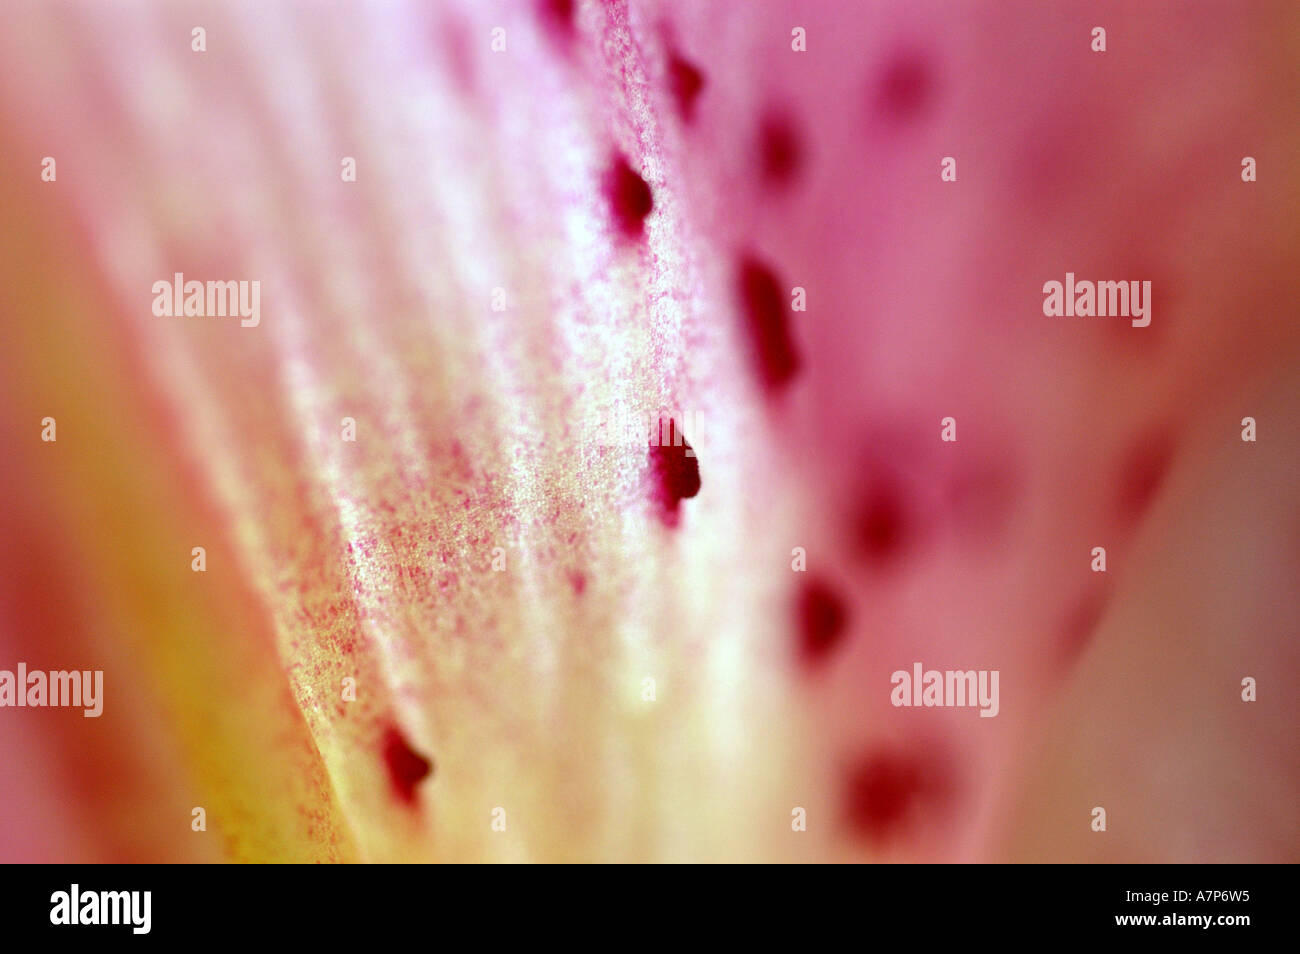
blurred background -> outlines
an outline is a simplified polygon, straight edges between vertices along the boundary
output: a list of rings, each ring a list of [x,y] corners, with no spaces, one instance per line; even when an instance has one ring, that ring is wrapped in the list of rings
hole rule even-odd
[[[1279,2],[668,2],[664,0],[124,3],[6,1],[0,11],[0,668],[103,670],[105,709],[0,708],[0,859],[7,861],[1296,861],[1300,853],[1300,749],[1297,745],[1297,301],[1300,6]],[[890,674],[914,665],[1000,672],[1000,711],[892,707]],[[1151,322],[1044,316],[1042,285],[1070,271],[1081,279],[1151,281]],[[155,281],[258,281],[261,321],[154,313]],[[605,437],[627,420],[674,420],[695,453]]]

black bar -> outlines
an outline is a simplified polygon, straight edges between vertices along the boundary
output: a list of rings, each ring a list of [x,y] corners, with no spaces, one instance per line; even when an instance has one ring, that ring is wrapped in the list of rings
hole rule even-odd
[[[10,867],[11,887],[0,894],[0,915],[7,940],[149,943],[290,940],[294,945],[372,943],[413,934],[413,942],[430,948],[527,934],[534,944],[585,933],[612,943],[611,930],[666,942],[713,933],[731,940],[781,929],[831,937],[843,929],[866,945],[900,935],[928,945],[936,940],[1127,938],[1139,943],[1207,941],[1219,945],[1280,934],[1292,920],[1281,912],[1291,893],[1292,872],[1284,866],[850,866],[761,871],[737,868],[726,871],[612,871],[593,878],[581,871],[562,873],[451,871],[434,866],[54,866]],[[141,932],[143,905],[127,908],[121,894],[109,899],[126,923],[98,925],[53,924],[59,891],[70,897],[75,883],[84,913],[99,909],[101,892],[150,892],[148,933]]]

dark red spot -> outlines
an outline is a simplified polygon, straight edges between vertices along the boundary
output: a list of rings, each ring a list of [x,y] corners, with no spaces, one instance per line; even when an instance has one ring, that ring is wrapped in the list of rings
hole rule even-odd
[[[773,272],[754,257],[746,255],[741,259],[738,278],[738,294],[759,380],[769,392],[775,392],[788,383],[798,370],[799,362],[790,334],[784,293]]]
[[[382,755],[390,777],[394,792],[402,801],[412,805],[415,801],[415,793],[417,785],[431,774],[433,767],[432,762],[412,749],[401,732],[397,728],[389,726],[385,731],[382,741]]]
[[[575,31],[575,23],[574,19],[575,7],[574,0],[538,0],[539,8],[543,19],[555,32],[559,38],[566,40],[571,39]]]
[[[919,760],[905,753],[892,751],[878,751],[852,766],[847,776],[844,791],[844,813],[849,828],[858,836],[878,844],[897,836],[914,813],[917,804],[928,792],[931,784]]]
[[[693,64],[675,52],[670,55],[668,63],[668,77],[671,91],[676,102],[680,116],[685,123],[691,123],[694,118],[696,101],[703,89],[705,82],[703,73]]]
[[[701,486],[698,461],[692,448],[671,418],[661,418],[658,423],[659,433],[652,436],[649,446],[650,473],[653,484],[653,495],[663,521],[667,526],[677,526],[681,500],[697,496]]]
[[[812,579],[803,585],[798,595],[796,610],[799,636],[799,654],[805,665],[813,666],[821,663],[843,639],[847,617],[847,611],[840,597],[825,583],[816,579]]]
[[[767,116],[760,125],[759,136],[759,153],[763,177],[769,184],[780,187],[788,185],[798,172],[802,158],[802,147],[792,122],[785,114],[773,113]]]
[[[648,185],[620,155],[614,161],[606,177],[605,190],[615,222],[620,230],[629,237],[634,238],[641,236],[644,228],[644,221],[653,208],[653,197]]]
[[[856,521],[856,534],[860,551],[874,563],[885,564],[897,560],[907,548],[910,532],[910,523],[901,489],[893,479],[875,479],[862,500]]]
[[[569,580],[575,595],[582,595],[585,590],[587,581],[585,574],[575,570],[569,573]]]
[[[1121,465],[1117,498],[1117,505],[1122,520],[1133,521],[1140,519],[1149,507],[1163,484],[1173,459],[1173,442],[1162,433],[1153,433],[1140,438],[1128,451]]]
[[[932,70],[921,56],[913,52],[897,55],[883,71],[878,84],[877,97],[878,108],[886,118],[899,122],[908,122],[917,119],[930,107],[935,95],[935,82]]]

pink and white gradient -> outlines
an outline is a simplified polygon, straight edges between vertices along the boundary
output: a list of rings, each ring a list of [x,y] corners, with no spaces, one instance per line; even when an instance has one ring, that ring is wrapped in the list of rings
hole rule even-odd
[[[0,858],[7,860],[991,860],[1293,861],[1297,859],[1297,348],[1297,6],[1289,2],[591,2],[338,3],[9,2],[0,11],[0,439],[6,452],[0,549],[0,664],[105,669],[106,714],[0,709]],[[646,453],[585,441],[590,420],[694,411],[701,487],[668,522],[654,508]],[[796,371],[766,388],[737,275],[746,259],[807,294],[808,311],[787,315]],[[1041,286],[1070,270],[1085,278],[1153,281],[1152,324],[1044,317]],[[1001,713],[891,707],[889,675],[919,660],[929,668],[1000,670]],[[260,280],[262,323],[153,315],[154,281]],[[640,233],[620,228],[608,170],[622,157],[654,198]],[[208,571],[190,572],[191,547],[207,547]],[[190,831],[191,807],[206,807],[209,832]],[[1258,702],[1240,701],[1242,677],[1259,679]],[[1108,832],[1089,830],[1094,805],[1107,807]],[[1258,419],[1259,441],[1240,441],[1242,417]],[[1240,180],[1242,156],[1258,159],[1258,182]],[[58,442],[39,441],[44,416],[58,419]],[[1090,571],[1092,547],[1107,547],[1107,573]],[[791,807],[807,809],[808,831],[791,832]],[[940,181],[942,157],[957,158],[957,182]],[[340,441],[341,418],[356,419],[357,442]],[[341,181],[341,158],[356,158],[357,182]],[[57,158],[57,181],[40,181],[44,156]]]

